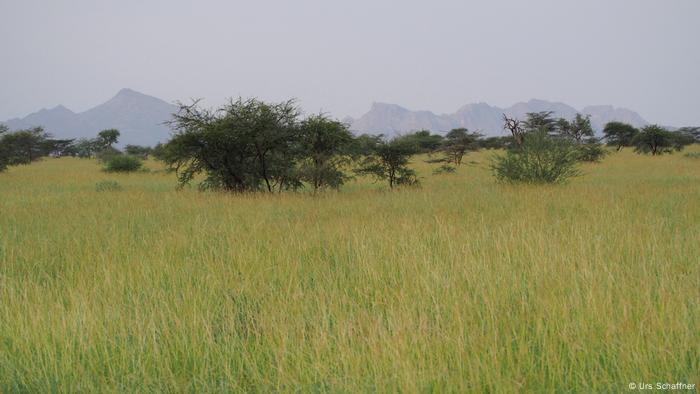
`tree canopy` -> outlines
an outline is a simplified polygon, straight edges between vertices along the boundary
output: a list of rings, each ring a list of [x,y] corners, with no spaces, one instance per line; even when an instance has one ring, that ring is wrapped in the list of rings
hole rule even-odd
[[[673,133],[658,125],[647,125],[630,141],[637,153],[643,154],[660,155],[666,153],[671,153],[674,151],[680,151],[685,146],[693,143],[693,139],[682,133]]]
[[[615,146],[619,152],[624,147],[631,146],[633,138],[638,134],[639,130],[632,126],[626,123],[614,121],[606,124],[603,131],[605,140],[609,146]]]
[[[388,182],[390,188],[403,185],[414,185],[418,183],[415,171],[408,167],[411,156],[416,153],[416,146],[411,141],[399,137],[389,140],[378,137],[371,140],[368,153],[364,158],[356,170],[357,174],[373,176],[376,180],[383,180]]]

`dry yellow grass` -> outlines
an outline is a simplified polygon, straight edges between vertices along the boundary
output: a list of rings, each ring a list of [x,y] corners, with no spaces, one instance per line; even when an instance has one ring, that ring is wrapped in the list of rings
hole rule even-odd
[[[50,159],[0,174],[0,392],[196,392],[217,391],[420,392],[625,391],[629,382],[682,382],[700,384],[700,162],[682,155],[643,157],[627,151],[607,157],[602,164],[583,166],[585,175],[559,187],[497,185],[487,170],[489,152],[471,154],[455,175],[431,176],[431,166],[416,160],[423,187],[390,192],[361,180],[347,185],[342,192],[313,197],[303,194],[237,196],[175,189],[174,175],[159,172],[119,175],[101,173],[94,160]],[[96,192],[95,183],[108,179],[121,183],[122,191]]]

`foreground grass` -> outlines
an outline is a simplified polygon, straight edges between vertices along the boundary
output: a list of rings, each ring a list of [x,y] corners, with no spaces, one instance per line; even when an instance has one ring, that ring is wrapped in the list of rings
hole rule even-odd
[[[416,162],[424,187],[390,193],[359,180],[341,192],[324,195],[239,196],[174,189],[174,176],[163,173],[116,175],[101,173],[96,162],[73,159],[52,159],[0,174],[0,392],[298,391],[343,392],[372,391],[436,392],[625,391],[629,382],[683,382],[700,384],[700,165],[681,155],[651,158],[624,152],[608,157],[602,164],[583,167],[586,175],[557,188],[496,185],[486,168],[489,153],[472,154],[456,175],[430,176],[430,166]],[[123,185],[122,191],[97,193],[94,184],[107,178]]]

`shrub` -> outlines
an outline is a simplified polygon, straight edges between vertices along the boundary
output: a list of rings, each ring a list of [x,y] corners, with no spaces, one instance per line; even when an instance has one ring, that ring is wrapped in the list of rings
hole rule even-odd
[[[117,149],[110,146],[105,148],[98,151],[96,151],[95,156],[97,160],[103,163],[106,163],[110,161],[115,157],[122,155],[122,153]]]
[[[579,158],[579,151],[569,139],[550,137],[543,128],[542,130],[524,134],[522,146],[509,150],[505,155],[496,155],[491,166],[493,172],[498,181],[507,182],[517,182],[538,184],[547,183],[560,183],[565,181],[569,178],[579,174],[576,165]]]
[[[96,187],[96,191],[100,192],[109,191],[117,191],[122,190],[122,188],[120,184],[115,181],[111,181],[107,180],[108,181],[102,181],[97,183],[95,189]]]
[[[596,142],[592,142],[590,143],[584,143],[578,146],[578,157],[579,161],[588,162],[598,162],[602,160],[609,152],[600,144]]]
[[[684,156],[692,159],[700,159],[700,152],[689,152],[684,155]]]
[[[112,157],[106,161],[104,170],[108,172],[134,172],[140,170],[143,164],[139,158],[127,155],[118,155]]]

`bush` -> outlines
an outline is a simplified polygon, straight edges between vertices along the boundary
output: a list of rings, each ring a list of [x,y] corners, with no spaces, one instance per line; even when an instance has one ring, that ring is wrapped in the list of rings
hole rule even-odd
[[[100,192],[109,191],[117,191],[122,190],[122,188],[120,184],[115,181],[101,181],[96,184],[96,191]]]
[[[106,163],[112,160],[115,157],[120,156],[123,154],[118,150],[110,146],[100,150],[95,153],[95,158],[96,156],[97,160],[103,163]]]
[[[591,142],[593,143],[585,143],[578,146],[578,155],[579,161],[588,162],[598,162],[602,160],[609,152],[599,143]]]
[[[579,150],[569,139],[549,137],[545,131],[541,130],[524,134],[523,142],[521,146],[511,149],[504,155],[496,155],[491,166],[493,172],[498,181],[540,184],[547,183],[560,183],[565,181],[569,178],[579,174],[576,164],[579,159]]]
[[[688,158],[695,159],[700,159],[700,152],[689,152],[684,155],[684,156]]]
[[[108,172],[133,172],[137,171],[141,169],[143,164],[139,158],[127,155],[118,155],[112,157],[106,161],[104,170]]]

